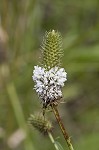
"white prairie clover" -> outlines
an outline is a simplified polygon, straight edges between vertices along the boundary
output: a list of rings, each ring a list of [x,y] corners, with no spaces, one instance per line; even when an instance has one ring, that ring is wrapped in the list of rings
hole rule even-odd
[[[32,77],[35,83],[34,89],[35,89],[38,94],[39,98],[41,99],[45,108],[52,103],[57,104],[57,103],[62,97],[62,92],[61,90],[64,85],[64,83],[67,79],[67,74],[64,69],[65,68],[60,68],[60,59],[62,56],[61,42],[61,38],[60,33],[56,32],[53,30],[45,34],[45,37],[43,41],[42,52],[42,66],[44,67],[36,66],[35,66],[33,71],[33,75]]]
[[[61,98],[62,98],[62,93],[61,89],[64,85],[64,83],[67,79],[66,78],[66,73],[64,69],[65,68],[60,68],[56,67],[49,69],[51,70],[47,70],[44,68],[42,68],[38,66],[35,66],[34,68],[33,75],[34,76],[32,76],[35,83],[34,89],[35,89],[38,94],[38,95],[43,102],[43,104],[45,104],[46,105],[56,101],[57,100]]]

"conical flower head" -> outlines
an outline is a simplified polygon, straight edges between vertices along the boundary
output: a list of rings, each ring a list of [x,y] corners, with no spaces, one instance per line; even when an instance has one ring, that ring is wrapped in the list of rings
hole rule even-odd
[[[60,33],[55,31],[56,30],[53,30],[45,33],[45,37],[44,37],[42,46],[41,50],[42,52],[42,63],[43,67],[45,67],[47,69],[53,68],[53,67],[57,66],[59,67],[61,63],[61,58],[63,53],[62,52],[62,46],[61,35]]]

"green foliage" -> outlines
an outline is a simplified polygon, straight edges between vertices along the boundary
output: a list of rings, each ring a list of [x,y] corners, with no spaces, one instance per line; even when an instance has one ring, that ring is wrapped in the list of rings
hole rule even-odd
[[[15,0],[11,1],[6,0],[2,0],[0,4],[0,139],[0,149],[5,150],[10,149],[6,139],[10,139],[11,135],[25,123],[19,118],[23,117],[26,121],[30,114],[37,110],[41,111],[40,104],[36,94],[33,89],[32,74],[33,66],[38,64],[40,54],[39,47],[40,44],[45,31],[49,31],[47,34],[54,29],[57,34],[57,30],[61,32],[63,39],[63,51],[64,49],[63,65],[68,75],[68,79],[65,86],[63,90],[65,104],[60,106],[60,111],[62,114],[62,118],[68,129],[72,138],[74,143],[73,143],[75,150],[77,149],[88,150],[90,145],[90,150],[95,150],[99,149],[99,145],[98,142],[99,138],[99,134],[97,134],[99,130],[99,62],[99,0],[72,0],[66,1],[54,0],[56,1],[44,0],[40,1],[36,0],[35,1],[29,0],[19,1]],[[46,149],[49,150],[54,149],[50,142],[47,138],[43,137],[34,130],[30,135],[31,140],[28,139],[24,140],[17,147],[12,149],[20,150],[24,150],[26,146],[26,148],[30,150],[31,141],[36,150],[42,150]],[[65,143],[55,123],[55,131],[54,136],[60,134],[60,143],[62,143],[62,147],[65,147]],[[10,98],[6,87],[9,87],[10,83],[13,83],[16,94],[13,93],[13,91],[10,91]],[[19,115],[19,108],[21,108],[23,114]],[[17,94],[17,102],[20,106],[16,106],[16,96]]]

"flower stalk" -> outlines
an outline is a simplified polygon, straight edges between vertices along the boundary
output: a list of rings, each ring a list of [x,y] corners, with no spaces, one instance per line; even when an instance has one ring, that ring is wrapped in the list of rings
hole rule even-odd
[[[59,125],[63,135],[67,143],[69,150],[74,150],[73,146],[72,145],[71,140],[64,126],[58,111],[57,106],[53,105],[51,106],[54,114]]]
[[[48,136],[50,140],[54,146],[56,150],[60,150],[59,149],[53,137],[51,131],[52,133],[52,128],[53,128],[52,124],[45,118],[42,116],[34,115],[30,115],[30,116],[28,120],[28,124],[32,126],[31,127],[35,128],[36,129],[40,132],[45,135],[49,135]]]
[[[48,132],[48,135],[52,143],[53,143],[56,150],[60,150],[59,149],[56,143],[55,142],[55,141],[51,133],[52,132]]]

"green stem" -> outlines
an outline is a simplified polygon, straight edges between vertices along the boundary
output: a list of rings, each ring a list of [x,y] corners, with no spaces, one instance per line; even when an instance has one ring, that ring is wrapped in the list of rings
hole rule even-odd
[[[71,140],[62,122],[61,118],[57,109],[57,106],[53,105],[51,106],[57,121],[59,125],[63,135],[67,143],[69,150],[74,150],[73,146],[72,145]]]
[[[55,141],[51,133],[49,132],[48,131],[48,135],[52,143],[53,143],[56,150],[60,150],[59,149],[56,143],[55,142]]]

